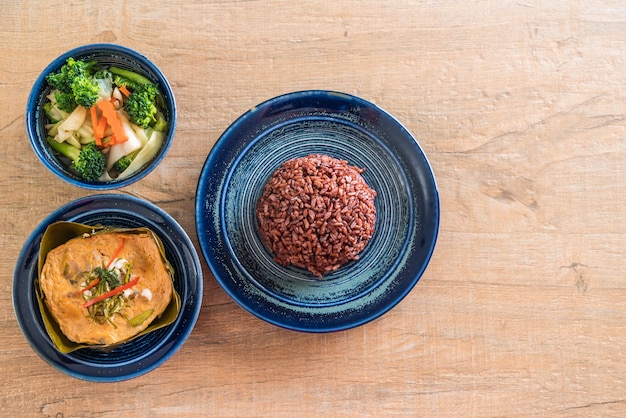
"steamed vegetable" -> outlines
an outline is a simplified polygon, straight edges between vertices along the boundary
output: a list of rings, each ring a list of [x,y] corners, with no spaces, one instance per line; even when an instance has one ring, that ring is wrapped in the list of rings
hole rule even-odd
[[[106,162],[105,157],[93,142],[88,144],[82,148],[78,148],[65,142],[58,142],[48,136],[47,141],[50,147],[71,161],[71,166],[81,178],[90,181],[97,181],[104,172]]]
[[[138,282],[140,277],[136,276],[133,280],[124,284],[118,286],[89,300],[83,304],[83,307],[89,307],[99,302],[103,301],[121,293],[125,290],[130,288],[134,286]]]
[[[94,105],[98,98],[98,94],[99,88],[98,84],[92,76],[92,72],[95,62],[88,62],[81,60],[76,60],[70,57],[58,72],[47,75],[46,79],[48,83],[52,88],[57,90],[55,94],[59,108],[67,112],[71,112],[78,105],[89,108]]]
[[[131,121],[135,124],[144,128],[148,127],[155,124],[157,120],[156,117],[158,110],[155,102],[158,92],[155,86],[151,84],[142,84],[134,92],[130,93],[125,105],[125,109]]]
[[[43,108],[49,122],[46,126],[51,148],[71,161],[69,167],[85,180],[105,182],[130,176],[154,158],[160,147],[168,124],[164,114],[163,98],[157,86],[144,76],[132,71],[113,66],[106,68],[95,62],[69,58],[59,71],[47,75],[46,80],[52,89]],[[78,170],[75,157],[84,148],[89,147],[90,155],[96,151],[105,162],[103,171],[94,179],[94,170]],[[162,132],[152,141],[155,132]]]
[[[121,158],[129,155],[142,147],[142,143],[135,133],[129,121],[124,114],[119,114],[119,120],[121,131],[116,135],[124,135],[127,140],[120,142],[115,142],[110,148],[107,159],[107,169],[109,169]]]

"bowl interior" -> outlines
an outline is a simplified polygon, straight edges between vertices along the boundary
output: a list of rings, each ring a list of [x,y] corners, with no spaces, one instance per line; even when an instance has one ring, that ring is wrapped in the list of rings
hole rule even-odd
[[[319,115],[310,115],[304,118],[295,119],[263,134],[249,147],[244,150],[233,166],[223,192],[224,202],[222,217],[225,241],[235,262],[251,283],[279,300],[307,307],[345,304],[347,300],[362,300],[361,296],[372,291],[398,261],[398,256],[405,251],[413,224],[414,201],[402,168],[388,149],[369,132],[353,123]],[[255,209],[263,187],[269,177],[280,164],[289,159],[304,156],[312,153],[323,154],[346,160],[352,165],[366,169],[363,178],[378,194],[375,200],[376,212],[375,234],[357,260],[319,279],[306,270],[277,264],[260,239]]]
[[[149,174],[164,157],[168,150],[175,131],[177,111],[174,96],[168,81],[159,69],[147,58],[138,52],[122,46],[111,44],[94,44],[80,47],[67,52],[57,58],[40,74],[33,87],[27,102],[26,119],[27,132],[33,149],[44,165],[56,175],[73,185],[94,190],[108,190],[125,186],[135,182]],[[66,168],[57,158],[46,143],[46,131],[45,126],[48,122],[43,107],[51,90],[45,79],[48,74],[59,70],[70,56],[76,59],[94,60],[103,66],[108,67],[113,65],[142,74],[156,84],[163,95],[165,105],[164,114],[168,123],[163,144],[151,162],[136,173],[124,179],[107,182],[89,182],[82,179]]]

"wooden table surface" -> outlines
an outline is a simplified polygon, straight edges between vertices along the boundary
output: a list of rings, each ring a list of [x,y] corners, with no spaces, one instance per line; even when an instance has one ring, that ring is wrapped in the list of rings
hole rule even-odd
[[[453,416],[626,416],[626,110],[626,5],[623,0],[503,1],[276,1],[58,1],[3,0],[0,6],[0,206],[0,288],[0,369],[4,382],[0,397],[1,416],[102,417],[133,416]],[[201,167],[217,138],[236,118],[256,104],[283,93],[307,89],[334,89],[370,100],[398,118],[417,138],[434,168],[442,205],[439,237],[432,261],[416,287],[400,304],[379,319],[350,331],[317,335],[287,331],[261,321],[244,311],[220,288],[203,259],[204,291],[201,312],[193,332],[179,351],[154,372],[119,383],[91,383],[68,376],[46,363],[32,350],[18,327],[12,304],[12,277],[18,255],[29,234],[52,210],[93,192],[64,184],[41,165],[28,143],[24,122],[26,99],[34,80],[51,60],[72,47],[95,42],[110,42],[137,49],[153,60],[171,81],[180,112],[175,140],[162,164],[141,182],[116,191],[149,200],[171,214],[185,229],[199,251],[194,221],[194,196]]]

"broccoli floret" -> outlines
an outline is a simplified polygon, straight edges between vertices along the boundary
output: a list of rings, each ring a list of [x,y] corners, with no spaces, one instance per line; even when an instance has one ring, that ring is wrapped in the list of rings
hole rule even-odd
[[[116,178],[129,167],[141,150],[142,149],[138,149],[124,156],[119,159],[114,163],[112,169],[108,171],[112,178]]]
[[[54,95],[56,102],[58,108],[66,112],[70,113],[76,108],[77,104],[73,93],[65,93],[60,91],[56,91]]]
[[[98,93],[99,87],[91,75],[96,62],[87,62],[69,57],[58,72],[49,74],[45,77],[48,83],[52,88],[58,89],[61,94],[62,98],[57,97],[57,101],[62,100],[61,109],[70,112],[77,106],[74,105],[70,110],[71,102],[66,95],[73,95],[75,103],[84,107],[88,108],[94,105],[98,98]]]
[[[128,155],[119,159],[114,165],[115,170],[119,173],[122,173],[131,164],[132,160],[133,159],[128,156]]]
[[[86,108],[92,107],[97,101],[99,97],[99,86],[97,82],[91,77],[76,78],[72,84],[72,88],[74,96],[76,103]]]
[[[71,145],[64,142],[57,142],[54,138],[48,137],[47,141],[51,148],[71,160],[71,166],[82,179],[89,181],[96,181],[104,172],[106,164],[106,159],[104,155],[94,142],[88,144],[79,149]]]
[[[152,84],[142,84],[137,89],[132,92],[125,103],[124,108],[132,122],[140,127],[145,128],[156,122],[157,108],[155,102],[158,92],[156,86]]]
[[[86,63],[80,60],[76,60],[71,57],[66,60],[66,62],[57,73],[51,73],[46,76],[47,81],[50,86],[59,90],[65,93],[71,93],[72,91],[71,84],[76,77],[83,77],[87,73],[86,68]]]
[[[100,69],[93,74],[93,78],[96,79],[109,79],[113,80],[113,75],[109,70],[105,69]]]

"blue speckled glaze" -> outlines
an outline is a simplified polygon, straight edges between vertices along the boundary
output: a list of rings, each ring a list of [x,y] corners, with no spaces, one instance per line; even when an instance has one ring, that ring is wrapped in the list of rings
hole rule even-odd
[[[176,129],[177,115],[177,108],[173,92],[168,81],[161,71],[146,57],[138,52],[124,46],[113,44],[88,44],[69,50],[55,59],[44,69],[36,80],[29,95],[26,108],[25,121],[28,137],[35,153],[45,167],[58,177],[75,186],[87,189],[103,191],[115,189],[127,186],[143,178],[155,169],[165,156],[169,149]],[[45,142],[46,132],[45,125],[47,121],[43,108],[47,96],[51,90],[45,79],[48,74],[58,71],[66,62],[69,57],[90,61],[94,60],[106,67],[114,65],[129,70],[141,73],[157,85],[163,97],[165,105],[165,117],[168,123],[163,144],[151,162],[136,173],[124,179],[107,182],[91,182],[83,180],[61,164]]]
[[[15,267],[13,282],[13,304],[18,324],[26,339],[37,354],[54,367],[71,376],[85,380],[99,382],[122,381],[142,375],[154,369],[166,361],[183,345],[193,328],[200,311],[203,285],[200,261],[193,245],[186,233],[170,215],[151,203],[128,195],[102,194],[81,198],[59,208],[42,221],[31,234],[22,249]],[[40,313],[35,291],[35,281],[38,275],[37,267],[41,239],[48,225],[58,221],[70,221],[93,225],[97,224],[128,228],[147,227],[157,234],[163,243],[167,258],[175,270],[174,285],[181,298],[181,310],[175,322],[121,345],[109,352],[95,349],[85,348],[64,354],[57,350],[48,335]]]
[[[199,179],[196,198],[196,226],[202,252],[219,284],[242,307],[263,320],[288,329],[311,332],[337,331],[361,325],[382,315],[402,300],[423,274],[434,249],[439,226],[439,197],[432,170],[423,152],[413,137],[397,120],[375,105],[357,97],[331,91],[303,91],[280,96],[251,109],[231,125],[219,139],[206,160]],[[363,178],[378,193],[375,202],[377,213],[375,233],[358,260],[350,263],[320,280],[305,270],[276,264],[260,239],[255,212],[256,204],[265,182],[279,165],[289,159],[311,154],[320,153],[347,160],[350,164],[366,169]]]

